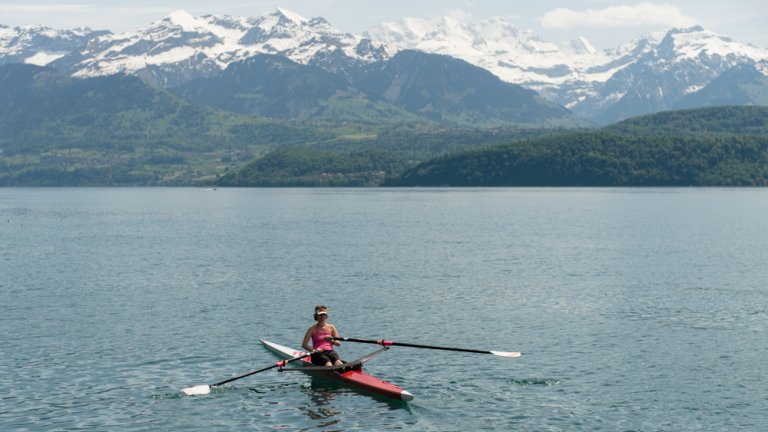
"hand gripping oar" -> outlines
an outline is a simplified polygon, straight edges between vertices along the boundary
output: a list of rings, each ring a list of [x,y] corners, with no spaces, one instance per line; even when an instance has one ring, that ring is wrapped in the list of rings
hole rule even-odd
[[[199,385],[181,389],[182,393],[189,396],[196,395],[204,395],[209,394],[212,388],[255,374],[278,367],[283,367],[287,364],[302,359],[311,355],[311,353],[305,353],[303,355],[289,359],[280,361],[269,366],[256,370],[234,377],[209,385]]]
[[[514,352],[492,351],[480,350],[461,348],[447,347],[426,345],[398,342],[383,340],[369,340],[341,337],[335,337],[331,339],[343,341],[363,343],[376,344],[384,346],[400,346],[416,348],[421,348],[441,350],[487,354],[511,358],[521,356],[521,352]]]

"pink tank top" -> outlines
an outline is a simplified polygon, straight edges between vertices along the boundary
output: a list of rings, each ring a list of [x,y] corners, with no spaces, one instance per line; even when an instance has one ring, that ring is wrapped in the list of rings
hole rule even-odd
[[[321,331],[316,326],[312,335],[312,343],[314,349],[326,350],[333,350],[333,346],[331,342],[324,339],[324,338],[332,335],[332,332],[330,326],[326,326],[326,331]]]

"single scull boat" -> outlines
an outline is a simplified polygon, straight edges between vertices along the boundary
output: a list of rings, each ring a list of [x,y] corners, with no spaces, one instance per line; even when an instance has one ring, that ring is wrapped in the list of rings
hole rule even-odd
[[[307,373],[311,375],[325,377],[344,382],[354,387],[399,400],[408,401],[413,399],[413,395],[407,391],[391,383],[363,372],[362,365],[376,355],[389,348],[385,347],[359,359],[340,366],[323,367],[313,365],[307,356],[300,361],[300,366],[294,369],[288,368],[282,370],[288,371],[295,370]],[[264,346],[284,359],[294,358],[307,354],[301,351],[271,342],[261,339]]]

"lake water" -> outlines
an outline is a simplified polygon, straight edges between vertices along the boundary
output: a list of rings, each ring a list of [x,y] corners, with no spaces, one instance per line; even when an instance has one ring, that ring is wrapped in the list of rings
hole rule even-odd
[[[768,189],[108,189],[0,189],[0,430],[413,430],[444,431],[487,430],[668,430],[766,430],[768,423]],[[234,382],[205,397],[180,397],[182,387],[215,382],[274,363],[275,357],[260,346],[259,337],[298,347],[316,303],[328,304],[331,319],[343,336],[521,352],[519,359],[394,347],[366,364],[368,372],[402,386],[416,396],[410,403],[393,402],[297,374],[269,371]],[[346,343],[339,350],[346,359],[375,350],[374,346]]]

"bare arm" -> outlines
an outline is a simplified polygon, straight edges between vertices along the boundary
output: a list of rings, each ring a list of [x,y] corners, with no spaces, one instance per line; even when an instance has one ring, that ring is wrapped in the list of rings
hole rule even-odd
[[[308,352],[312,352],[314,350],[309,346],[309,342],[312,336],[314,325],[307,330],[302,343],[302,348]]]
[[[339,337],[339,335],[335,326],[332,326],[331,332],[332,336],[332,337],[337,338]],[[332,344],[338,346],[342,345],[340,344],[342,343],[338,340],[332,340]]]

